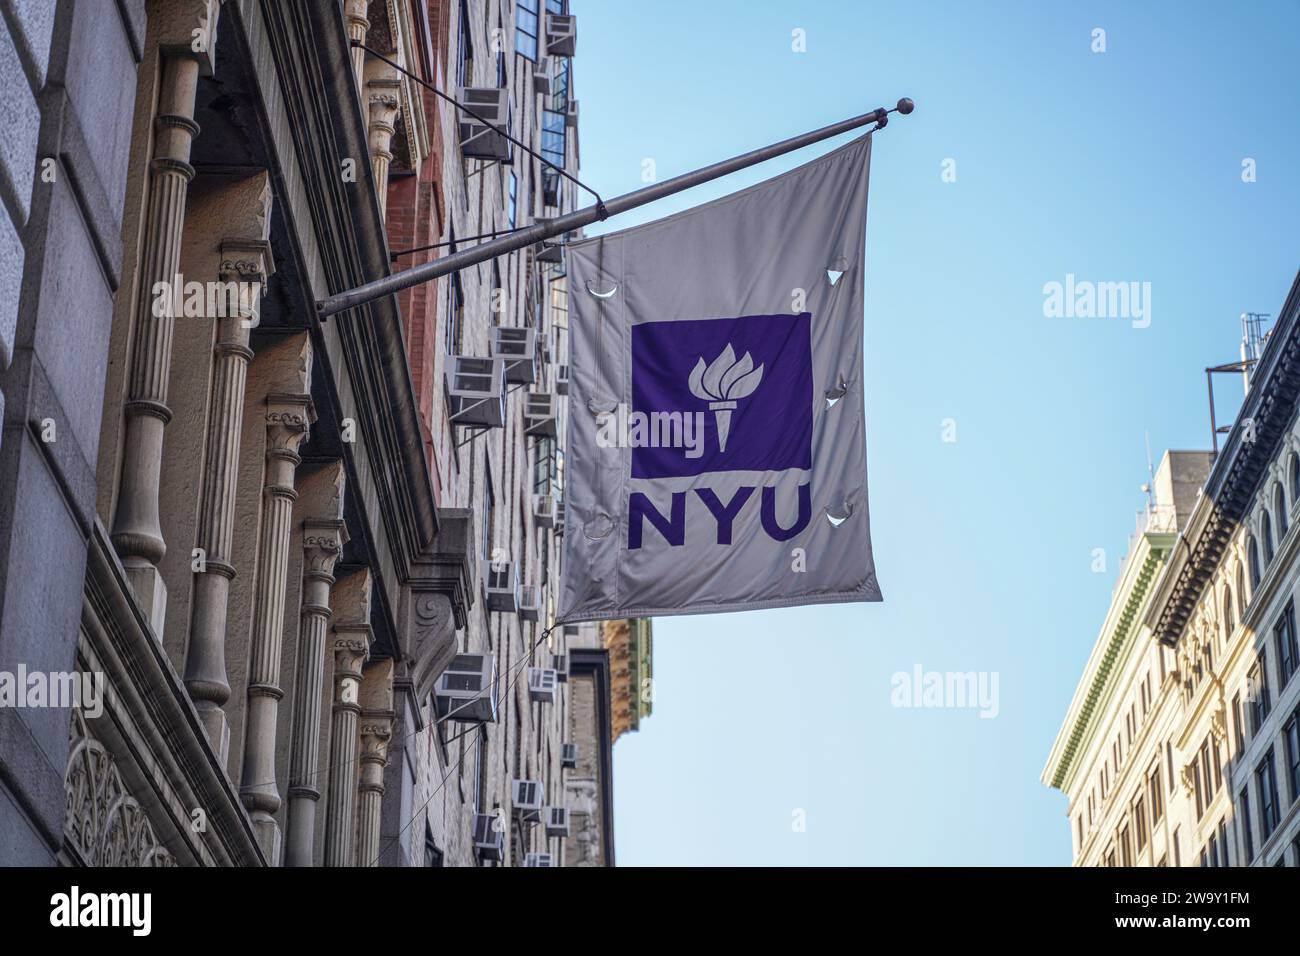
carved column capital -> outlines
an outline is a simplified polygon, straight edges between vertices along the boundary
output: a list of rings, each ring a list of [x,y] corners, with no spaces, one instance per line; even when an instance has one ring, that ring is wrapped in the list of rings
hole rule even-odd
[[[317,520],[308,518],[303,524],[304,576],[315,576],[329,583],[333,583],[333,569],[341,555],[343,546],[348,542],[348,535],[345,523],[340,519]]]
[[[158,6],[158,15],[160,22],[158,29],[159,46],[167,54],[192,56],[198,62],[203,75],[212,76],[215,68],[215,55],[221,0],[170,0]]]

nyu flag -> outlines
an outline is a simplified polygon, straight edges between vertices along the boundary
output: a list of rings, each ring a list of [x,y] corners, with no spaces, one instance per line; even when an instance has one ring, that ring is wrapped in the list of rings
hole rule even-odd
[[[819,603],[880,600],[869,537],[863,390],[863,274],[870,135],[799,168],[739,193],[647,225],[575,243],[568,248],[570,376],[563,577],[558,621],[734,611]]]

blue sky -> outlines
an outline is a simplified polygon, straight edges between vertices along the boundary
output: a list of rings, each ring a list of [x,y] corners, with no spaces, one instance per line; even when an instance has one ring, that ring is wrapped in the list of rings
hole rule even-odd
[[[1204,367],[1236,359],[1241,311],[1277,312],[1300,264],[1300,57],[1300,3],[1199,4],[676,2],[640,4],[571,0],[580,24],[574,88],[581,103],[583,177],[608,196],[641,187],[642,160],[653,158],[660,179],[910,96],[917,112],[894,120],[875,142],[867,242],[865,383],[873,546],[885,602],[656,620],[654,716],[615,746],[616,848],[619,864],[1068,864],[1064,798],[1038,778],[1104,614],[1146,477],[1144,431],[1154,451],[1209,446]],[[969,710],[908,710],[890,706],[890,676],[919,664],[928,670],[998,672],[1001,712],[991,720]],[[1151,282],[1151,326],[1141,329],[1122,319],[1045,319],[1042,286],[1070,274],[1086,280]],[[755,183],[847,140],[828,142],[610,221],[609,228],[632,226]],[[1233,384],[1223,380],[1221,414],[1232,414]],[[1093,548],[1106,549],[1106,573],[1091,572]],[[1257,182],[1242,183],[1242,159],[1256,160]],[[791,51],[793,29],[806,30],[806,53]],[[1090,51],[1096,27],[1106,30],[1106,53]],[[941,441],[942,421],[955,419],[956,442]],[[942,163],[955,159],[957,182],[942,182]]]

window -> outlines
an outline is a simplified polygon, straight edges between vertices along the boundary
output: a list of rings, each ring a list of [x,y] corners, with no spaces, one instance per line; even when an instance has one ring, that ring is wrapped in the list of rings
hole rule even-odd
[[[547,161],[560,168],[564,168],[566,151],[565,142],[566,131],[565,122],[565,113],[547,109],[543,111],[541,153]]]
[[[1084,826],[1083,815],[1081,812],[1076,819],[1077,845],[1076,853],[1082,850],[1084,839]]]
[[[495,54],[496,70],[496,85],[498,89],[506,88],[507,82],[506,57],[504,43],[505,34],[501,20],[498,15],[498,25],[493,40],[493,45],[498,47]]]
[[[1247,693],[1252,716],[1251,725],[1252,736],[1258,734],[1271,709],[1271,702],[1267,678],[1266,655],[1261,654],[1249,673],[1247,683]]]
[[[539,55],[539,44],[540,22],[538,5],[540,0],[516,0],[515,8],[516,14],[516,24],[515,51],[536,62]]]
[[[1202,858],[1203,865],[1205,865],[1205,858],[1208,854],[1208,865],[1211,867],[1219,867],[1217,836],[1216,832],[1212,831],[1208,839],[1207,846],[1207,850],[1203,851]]]
[[[1244,786],[1240,792],[1239,799],[1240,826],[1242,835],[1243,858],[1247,865],[1253,860],[1254,853],[1249,796],[1249,788]]]
[[[1300,707],[1291,716],[1284,727],[1283,734],[1285,749],[1288,786],[1288,795],[1293,803],[1300,795]],[[1300,867],[1300,860],[1296,863]]]
[[[1224,629],[1223,636],[1225,643],[1229,640],[1235,628],[1235,623],[1232,591],[1231,587],[1226,587],[1224,593],[1223,603],[1222,605],[1223,609]]]
[[[509,181],[508,204],[508,221],[510,229],[515,229],[517,225],[518,191],[518,179],[516,173],[511,170]]]
[[[1247,536],[1247,556],[1249,567],[1251,588],[1253,597],[1254,589],[1258,587],[1260,580],[1260,573],[1259,554],[1255,539],[1253,535]]]
[[[1244,618],[1245,612],[1246,592],[1243,568],[1239,564],[1236,571],[1236,583],[1237,615],[1238,619]]]
[[[1230,866],[1229,853],[1229,848],[1230,844],[1227,833],[1226,817],[1220,820],[1218,827],[1218,842],[1220,850],[1221,865],[1224,867]]]
[[[1133,861],[1129,835],[1129,827],[1126,825],[1121,828],[1119,835],[1119,841],[1121,865],[1125,867],[1132,867]]]
[[[1268,509],[1264,506],[1261,510],[1260,534],[1263,551],[1263,566],[1267,567],[1274,558],[1274,543],[1272,523]]]
[[[569,105],[570,85],[570,58],[559,58],[552,80],[551,108],[560,112],[567,111]]]
[[[1273,832],[1280,820],[1280,810],[1275,775],[1273,750],[1271,747],[1256,769],[1256,781],[1259,792],[1262,830],[1265,840]]]
[[[1148,791],[1151,810],[1152,825],[1158,824],[1163,814],[1163,794],[1161,786],[1161,769],[1157,757],[1157,761],[1153,766],[1148,779]]]
[[[1290,495],[1293,506],[1296,501],[1300,501],[1300,457],[1293,452],[1290,457],[1289,469],[1290,487]]]
[[[1198,758],[1194,758],[1188,766],[1188,770],[1192,781],[1196,807],[1196,818],[1198,819],[1203,815],[1207,799],[1202,784],[1202,777],[1199,767]]]
[[[462,285],[458,273],[453,273],[450,278],[449,287],[449,301],[446,328],[445,345],[448,354],[453,355],[460,354],[465,302]],[[455,251],[454,236],[449,248],[451,252]]]
[[[1297,664],[1297,644],[1294,602],[1289,600],[1281,618],[1274,628],[1279,666],[1279,691],[1280,695],[1295,671]]]
[[[1243,732],[1241,704],[1241,696],[1239,691],[1234,697],[1232,705],[1232,712],[1235,741],[1235,747],[1234,756],[1239,755],[1243,748],[1245,742]]]
[[[490,469],[485,466],[485,471],[482,506],[482,523],[481,527],[482,541],[482,557],[485,562],[491,563],[493,559],[494,521],[494,496],[492,488],[492,477]]]
[[[1140,853],[1145,846],[1147,831],[1144,797],[1138,796],[1133,808],[1133,825],[1136,842],[1136,849]]]
[[[1276,516],[1278,539],[1279,545],[1288,532],[1288,523],[1285,491],[1282,484],[1278,483],[1275,487],[1273,502],[1273,509]]]
[[[468,0],[460,0],[460,11],[458,27],[458,56],[456,77],[458,85],[462,87],[472,87],[474,74],[473,67],[473,48],[468,5]]]
[[[424,865],[427,867],[443,867],[443,853],[435,844],[431,831],[426,830],[426,834],[424,856]]]

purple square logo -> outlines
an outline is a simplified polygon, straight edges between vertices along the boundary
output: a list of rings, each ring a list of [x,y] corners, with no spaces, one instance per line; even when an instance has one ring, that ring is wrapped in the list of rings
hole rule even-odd
[[[734,318],[643,323],[632,327],[632,407],[627,429],[632,452],[631,475],[636,478],[689,476],[718,471],[807,469],[811,467],[812,406],[811,313],[743,316]]]

